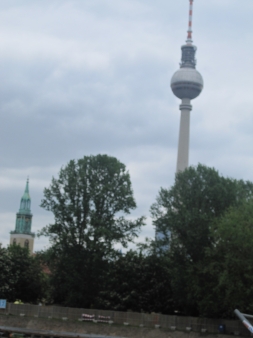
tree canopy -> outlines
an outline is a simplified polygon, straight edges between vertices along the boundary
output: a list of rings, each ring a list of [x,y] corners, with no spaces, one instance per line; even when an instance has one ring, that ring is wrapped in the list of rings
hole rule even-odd
[[[210,226],[214,219],[218,218],[231,206],[237,206],[245,200],[251,199],[253,195],[253,183],[223,177],[214,169],[200,164],[196,167],[189,167],[185,171],[177,173],[175,180],[175,184],[169,189],[161,188],[156,201],[151,208],[154,224],[158,233],[162,234],[162,240],[179,249],[184,250],[189,259],[193,261],[198,261],[202,257],[204,249],[210,245],[212,240],[210,236]]]
[[[228,316],[236,308],[243,309],[244,313],[253,313],[253,220],[253,200],[244,201],[239,207],[232,207],[228,209],[222,217],[214,222],[212,227],[212,231],[214,242],[213,248],[208,249],[206,256],[210,264],[206,265],[204,271],[209,280],[214,282],[209,294],[209,302],[203,300],[201,311],[206,313],[209,317],[211,315]],[[216,306],[210,306],[216,302]]]
[[[151,211],[156,229],[159,235],[156,241],[156,246],[161,249],[160,253],[167,250],[170,257],[171,263],[171,284],[174,301],[179,311],[186,314],[195,315],[206,315],[207,313],[211,316],[215,316],[215,304],[211,313],[211,307],[206,305],[212,303],[215,299],[206,290],[213,289],[218,280],[210,270],[217,271],[217,267],[214,269],[213,259],[207,254],[208,250],[214,253],[218,250],[217,241],[212,230],[213,223],[218,222],[221,218],[231,207],[239,209],[242,204],[252,200],[253,192],[253,183],[223,177],[214,169],[199,164],[197,167],[189,167],[184,172],[180,172],[176,175],[175,184],[169,189],[161,189],[155,203],[151,206]],[[221,305],[219,302],[219,310],[221,310]]]
[[[6,299],[9,301],[13,301],[17,299],[22,299],[22,301],[35,303],[43,298],[46,285],[45,277],[42,271],[42,268],[39,261],[35,257],[31,256],[28,249],[22,248],[18,245],[12,245],[6,249],[0,247],[0,268],[1,272],[0,277],[0,291],[1,297]]]
[[[55,285],[60,282],[60,287],[55,289],[54,297],[59,302],[70,305],[92,306],[95,296],[102,286],[104,273],[107,259],[115,254],[115,245],[120,244],[125,247],[136,238],[144,222],[144,216],[134,220],[125,218],[136,206],[129,174],[124,164],[115,158],[105,155],[85,156],[77,161],[71,160],[66,166],[61,168],[58,178],[53,178],[50,186],[44,190],[44,198],[41,203],[42,207],[54,214],[54,223],[43,228],[40,234],[49,237],[52,244],[52,248],[49,263],[53,272],[52,279]]]
[[[136,203],[133,196],[133,192],[129,174],[126,170],[126,166],[115,158],[105,155],[98,155],[96,156],[85,156],[77,161],[71,160],[65,167],[61,168],[58,178],[53,178],[50,187],[44,189],[44,198],[40,205],[47,210],[52,211],[55,219],[55,223],[47,226],[42,229],[41,234],[48,236],[54,245],[80,246],[88,248],[103,247],[104,254],[110,251],[115,243],[120,243],[125,246],[136,237],[143,223],[144,218],[142,217],[134,221],[126,220],[124,215],[129,214],[132,209],[136,208]]]
[[[0,272],[1,270],[0,279],[0,294],[2,298],[6,299],[10,299],[12,300],[15,296],[15,285],[17,278],[15,273],[13,269],[13,263],[7,249],[1,247],[1,244],[0,246]]]
[[[30,257],[28,250],[15,245],[5,249],[0,247],[0,295],[10,301],[21,299],[25,302],[36,302],[42,299],[51,303],[76,307],[122,311],[157,312],[167,314],[179,313],[183,315],[227,318],[231,318],[234,309],[238,308],[249,313],[253,312],[253,225],[253,183],[224,177],[214,169],[201,165],[189,168],[177,174],[173,186],[169,189],[162,188],[151,210],[157,234],[156,240],[146,239],[146,243],[139,243],[136,249],[123,253],[115,248],[120,245],[125,247],[136,237],[144,222],[144,217],[135,220],[128,214],[136,207],[129,174],[124,165],[115,158],[105,155],[86,156],[78,161],[73,160],[60,169],[59,176],[52,179],[51,185],[45,189],[41,206],[54,214],[54,222],[43,228],[41,233],[49,237],[52,245],[45,251]],[[43,262],[51,272],[47,277],[41,272]]]
[[[97,297],[96,304],[99,308],[121,311],[150,312],[174,313],[174,310],[170,285],[170,266],[168,260],[164,257],[158,257],[155,255],[145,255],[140,252],[132,250],[123,255],[119,254],[115,260],[109,262],[107,270],[106,281],[103,288]]]

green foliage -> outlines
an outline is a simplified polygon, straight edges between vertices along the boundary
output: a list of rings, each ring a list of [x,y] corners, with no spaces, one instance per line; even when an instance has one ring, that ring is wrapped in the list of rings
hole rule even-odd
[[[169,246],[169,241],[173,238],[171,245],[175,246],[182,251],[184,255],[187,255],[189,260],[196,262],[202,258],[205,248],[210,246],[211,242],[210,233],[210,225],[212,221],[223,214],[232,205],[238,205],[245,199],[251,198],[253,193],[253,183],[240,181],[220,176],[216,170],[199,164],[196,168],[190,167],[183,172],[179,172],[176,177],[174,186],[169,190],[161,188],[156,203],[151,207],[151,211],[157,231],[163,234]]]
[[[223,177],[214,169],[199,165],[195,168],[191,167],[176,175],[175,184],[169,189],[161,189],[155,204],[151,208],[154,224],[158,233],[165,235],[154,241],[147,241],[139,246],[139,250],[121,254],[114,249],[115,244],[120,243],[124,246],[136,236],[143,222],[142,218],[136,221],[127,221],[124,217],[135,206],[129,176],[122,164],[115,159],[104,155],[86,157],[76,162],[71,160],[66,167],[61,169],[58,180],[53,178],[51,186],[45,190],[45,196],[41,205],[55,214],[55,223],[44,228],[42,234],[49,236],[53,246],[39,256],[50,268],[50,296],[54,302],[62,305],[122,311],[158,312],[173,315],[175,310],[184,315],[230,318],[235,307],[249,313],[253,313],[253,235],[253,183]],[[7,264],[3,265],[0,258],[0,264],[7,270]],[[2,278],[3,288],[7,280]]]
[[[45,279],[39,262],[34,257],[30,256],[28,249],[15,245],[11,245],[8,249],[0,248],[0,267],[1,271],[0,280],[0,297],[6,299],[9,301],[13,301],[16,299],[21,299],[25,302],[36,302],[42,300],[45,286]]]
[[[45,277],[42,271],[42,268],[39,261],[35,257],[30,255],[29,250],[25,248],[22,248],[18,245],[11,245],[8,249],[9,256],[12,262],[13,269],[16,276],[15,291],[15,299],[22,299],[23,302],[28,302],[35,303],[43,298],[44,288],[45,290],[46,284]]]
[[[103,155],[86,156],[76,161],[72,160],[60,170],[58,178],[53,178],[50,187],[44,190],[44,198],[41,203],[42,207],[54,214],[55,222],[43,228],[39,235],[48,236],[52,244],[49,261],[54,289],[54,299],[60,303],[73,306],[81,305],[87,307],[91,306],[103,280],[103,273],[106,261],[115,254],[114,246],[119,243],[125,247],[136,237],[140,229],[144,224],[143,216],[135,221],[124,218],[136,205],[134,198],[129,174],[124,165],[115,158]]]
[[[249,200],[236,207],[232,207],[219,219],[214,223],[212,229],[214,241],[214,245],[212,249],[208,249],[206,256],[210,263],[204,270],[205,274],[213,281],[213,286],[209,295],[209,303],[205,301],[201,303],[201,311],[210,316],[228,316],[236,308],[242,309],[243,312],[249,313],[253,313],[253,220],[253,200]],[[215,301],[218,306],[211,306]]]
[[[54,245],[79,246],[94,248],[98,245],[103,247],[105,253],[110,252],[115,243],[120,243],[125,246],[136,237],[140,228],[143,224],[143,218],[133,221],[126,220],[122,215],[130,213],[130,210],[136,207],[129,174],[126,170],[125,165],[118,161],[116,158],[105,155],[98,155],[96,156],[87,156],[77,161],[72,160],[63,168],[60,171],[58,179],[53,178],[50,187],[44,190],[44,198],[41,205],[45,209],[53,212],[55,219],[55,223],[47,226],[41,231],[41,235],[49,236],[51,241]]]
[[[154,224],[158,233],[163,234],[163,238],[157,241],[156,246],[160,247],[161,251],[168,247],[171,261],[171,284],[173,292],[173,298],[178,310],[185,314],[194,315],[205,315],[208,313],[213,316],[217,314],[221,308],[215,310],[211,313],[205,310],[214,306],[214,300],[206,290],[214,289],[217,282],[215,275],[218,269],[210,255],[207,255],[207,249],[211,252],[216,249],[217,243],[211,230],[213,222],[220,219],[230,207],[238,208],[244,201],[248,201],[252,198],[253,192],[253,183],[247,182],[222,177],[215,169],[206,167],[199,164],[196,168],[190,167],[183,172],[179,172],[176,176],[175,183],[170,190],[161,189],[156,202],[151,208]],[[206,306],[209,301],[210,306]]]
[[[173,313],[174,308],[172,302],[172,298],[170,284],[170,276],[169,261],[164,257],[158,257],[154,255],[146,256],[133,251],[130,251],[124,255],[119,255],[118,258],[110,262],[108,267],[106,281],[104,288],[99,294],[96,301],[96,307],[118,311],[125,311],[129,310],[139,312],[152,312]]]
[[[3,248],[0,245],[0,272],[1,270],[0,279],[0,298],[3,299],[14,299],[15,295],[15,286],[17,279],[13,266],[13,263],[7,249]]]
[[[50,288],[48,296],[49,301],[66,306],[82,307],[87,308],[92,307],[96,296],[103,284],[108,264],[108,260],[103,257],[103,253],[98,251],[94,252],[90,251],[83,247],[66,247],[64,251],[57,250],[53,247],[40,255],[45,264],[49,267],[51,272],[49,276]]]

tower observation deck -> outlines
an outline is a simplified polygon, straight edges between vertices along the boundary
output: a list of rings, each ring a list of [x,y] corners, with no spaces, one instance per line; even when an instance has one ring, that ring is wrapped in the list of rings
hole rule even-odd
[[[178,148],[177,167],[176,171],[183,171],[188,167],[189,159],[189,148],[190,126],[190,112],[192,109],[191,100],[196,98],[201,92],[203,88],[203,79],[200,73],[196,69],[196,61],[195,56],[197,48],[192,43],[192,26],[193,0],[189,0],[190,4],[188,34],[186,44],[181,47],[182,53],[180,69],[173,74],[171,81],[171,88],[175,96],[182,100],[180,107],[181,113]]]

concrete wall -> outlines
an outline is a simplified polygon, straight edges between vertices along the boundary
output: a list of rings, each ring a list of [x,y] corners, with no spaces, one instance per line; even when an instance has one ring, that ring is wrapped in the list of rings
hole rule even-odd
[[[100,338],[105,337],[113,337],[138,338],[204,338],[203,335],[197,332],[172,331],[164,329],[159,329],[151,328],[119,325],[97,324],[87,322],[69,321],[71,320],[66,321],[54,319],[24,317],[12,316],[0,316],[0,326],[11,327],[28,329],[32,331],[34,330],[38,331],[38,330],[54,332],[75,333],[75,334],[100,335]],[[204,334],[205,338],[224,338],[224,335],[208,333],[209,334]],[[226,335],[226,338],[233,338],[234,336]]]
[[[213,319],[190,317],[173,316],[157,314],[152,314],[128,312],[107,311],[78,308],[73,308],[53,306],[46,306],[30,305],[26,304],[22,305],[17,305],[9,302],[6,309],[1,311],[2,314],[6,313],[20,317],[20,313],[28,317],[45,318],[51,317],[54,319],[62,319],[63,317],[67,317],[69,321],[78,321],[82,314],[86,314],[95,315],[97,319],[99,315],[106,316],[110,316],[111,320],[116,324],[124,325],[125,322],[132,326],[138,327],[142,325],[147,328],[153,328],[158,325],[163,329],[173,330],[174,329],[181,331],[187,331],[187,328],[191,328],[191,331],[198,332],[203,332],[204,329],[209,333],[218,333],[220,325],[226,325],[226,333],[230,334],[250,335],[249,331],[245,328],[239,320],[233,320]]]

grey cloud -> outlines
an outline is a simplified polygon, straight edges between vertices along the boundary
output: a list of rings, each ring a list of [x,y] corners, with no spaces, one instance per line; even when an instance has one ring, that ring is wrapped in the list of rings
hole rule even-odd
[[[92,154],[105,153],[119,158],[129,169],[138,206],[132,216],[149,215],[149,207],[154,201],[160,187],[168,187],[174,183],[180,113],[178,108],[179,102],[170,91],[170,78],[177,69],[180,58],[180,48],[186,37],[188,17],[188,4],[186,0],[171,1],[133,0],[51,1],[9,0],[0,2],[1,51],[0,56],[0,163],[0,191],[1,205],[0,222],[5,225],[1,228],[1,241],[7,245],[9,233],[12,229],[27,175],[31,177],[32,210],[34,214],[33,228],[37,230],[52,220],[52,215],[42,210],[39,206],[44,187],[49,185],[51,179],[70,159]],[[223,1],[213,0],[210,2],[194,1],[194,39],[198,47],[198,69],[204,77],[205,87],[201,96],[192,102],[190,164],[196,164],[200,162],[217,168],[225,175],[249,179],[252,154],[252,90],[253,82],[251,74],[253,50],[249,43],[252,25],[252,0],[245,0],[243,6],[236,0]],[[148,224],[141,234],[141,238],[154,233],[150,218]],[[47,244],[46,239],[39,239],[36,245],[40,248]],[[235,24],[240,19],[241,25]]]

